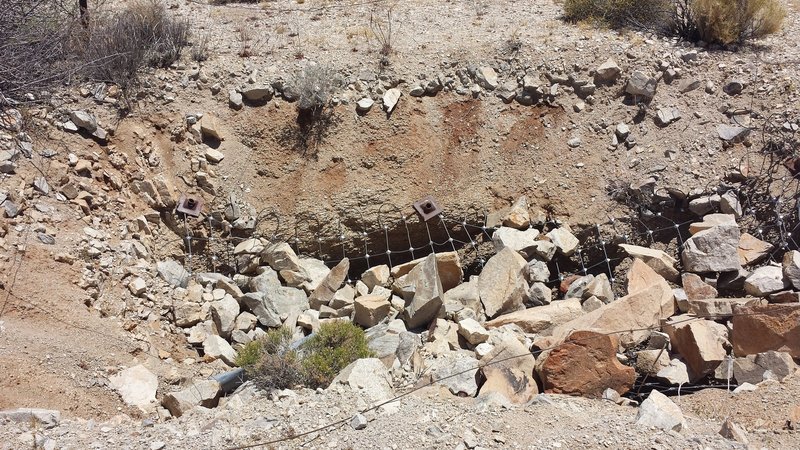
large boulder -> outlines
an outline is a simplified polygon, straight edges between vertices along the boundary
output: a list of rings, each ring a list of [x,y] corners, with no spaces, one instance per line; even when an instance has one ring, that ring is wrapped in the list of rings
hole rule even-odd
[[[386,294],[372,294],[370,295],[362,296],[355,299],[354,306],[355,314],[354,321],[358,324],[367,328],[375,326],[388,316],[391,309],[391,305]]]
[[[318,309],[323,305],[328,305],[334,297],[337,291],[340,289],[347,277],[350,265],[348,258],[344,258],[330,271],[312,293],[309,297],[309,303],[311,308]]]
[[[334,378],[329,388],[334,390],[351,393],[361,397],[371,404],[376,404],[391,399],[394,395],[391,385],[391,378],[384,364],[378,358],[366,358],[357,360],[346,367]]]
[[[520,230],[527,229],[530,225],[530,213],[529,211],[527,197],[522,196],[514,203],[506,215],[503,217],[502,222],[504,226]],[[514,83],[514,89],[516,88],[516,83]]]
[[[158,377],[141,364],[126,369],[109,378],[109,385],[118,392],[126,404],[144,409],[150,409],[150,407],[155,405],[158,382]]]
[[[212,408],[216,406],[219,400],[221,389],[220,383],[214,380],[209,379],[207,380],[195,380],[190,382],[190,384],[181,390],[167,394],[162,400],[162,405],[175,417],[180,417],[191,409],[197,406],[202,406],[208,408]]]
[[[503,248],[508,247],[515,251],[519,252],[523,257],[527,257],[533,254],[532,249],[536,244],[536,240],[539,235],[539,231],[534,228],[529,228],[524,231],[509,227],[500,227],[493,233],[492,238],[495,250],[498,251]]]
[[[677,352],[683,357],[688,368],[691,381],[696,381],[711,373],[725,360],[727,353],[724,347],[727,343],[727,329],[724,325],[708,320],[692,319],[687,316],[676,316],[680,319],[673,325],[668,322],[665,329],[670,338],[673,350]]]
[[[423,262],[414,267],[406,277],[406,283],[412,287],[413,297],[409,300],[407,299],[403,314],[403,318],[410,329],[426,326],[437,316],[443,304],[443,287],[437,269],[436,254],[430,254]]]
[[[628,273],[628,295],[554,328],[551,336],[538,339],[535,344],[541,348],[554,346],[563,341],[574,330],[590,330],[602,333],[619,333],[621,342],[627,347],[643,342],[649,337],[648,328],[657,327],[661,320],[671,317],[676,309],[673,291],[665,280],[641,260],[635,259]]]
[[[506,247],[488,260],[479,278],[478,285],[481,300],[487,317],[492,318],[502,314],[518,310],[522,305],[524,296],[527,291],[528,287],[523,274],[526,262],[519,254],[510,248]]]
[[[686,241],[681,257],[686,271],[699,273],[704,272],[721,272],[736,271],[740,269],[738,250],[740,237],[740,231],[738,225],[718,225],[698,232]]]
[[[561,226],[550,231],[546,235],[556,247],[559,252],[566,256],[570,256],[574,254],[578,247],[580,242],[572,233],[570,229],[566,226]]]
[[[769,378],[781,381],[795,372],[797,365],[795,364],[791,355],[785,352],[769,351],[755,355],[747,355],[746,357],[736,358],[733,363],[733,370],[735,379],[738,384],[748,383],[757,384]]]
[[[684,417],[680,408],[666,396],[654,389],[641,405],[637,414],[636,421],[637,425],[659,428],[666,431],[680,431],[687,426]]]
[[[469,281],[447,291],[443,296],[443,302],[447,310],[457,310],[465,308],[471,309],[481,320],[484,316],[483,306],[480,299],[480,295],[478,287],[478,277],[473,276]]]
[[[442,253],[436,253],[437,271],[442,287],[445,292],[461,284],[464,276],[463,272],[457,252],[444,252]],[[410,262],[395,266],[391,270],[391,274],[395,278],[395,282],[392,287],[393,291],[401,296],[403,288],[410,285],[410,282],[406,281],[405,275],[409,274],[417,265],[423,262],[426,258],[420,258]]]
[[[213,320],[217,330],[222,337],[229,338],[235,327],[235,321],[240,312],[239,304],[230,294],[225,294],[222,299],[211,302],[210,307],[211,316]]]
[[[747,306],[735,307],[732,321],[733,329],[731,338],[734,354],[741,356],[766,352],[772,350],[790,353],[793,358],[800,358],[800,304],[774,304],[770,305]]]
[[[203,350],[206,357],[213,359],[219,359],[230,366],[235,366],[236,352],[226,340],[220,336],[211,334],[207,336],[203,343]]]
[[[740,239],[738,251],[740,265],[747,266],[758,264],[767,258],[774,249],[773,245],[747,233],[742,233]]]
[[[479,363],[475,358],[450,352],[434,360],[427,366],[432,380],[438,380],[436,384],[446,387],[453,395],[471,397],[475,397],[478,391],[478,385],[476,375],[479,368]]]
[[[479,398],[491,395],[501,395],[514,404],[524,404],[531,400],[538,392],[538,386],[533,376],[536,360],[526,347],[519,340],[512,336],[505,335],[495,345],[493,350],[482,358],[482,362],[497,362],[482,366],[481,373],[485,381],[480,389]]]
[[[189,273],[181,263],[171,259],[160,261],[156,263],[157,272],[167,283],[175,287],[186,287],[188,283]]]
[[[631,367],[622,365],[617,359],[618,341],[616,336],[603,334],[591,331],[575,331],[562,344],[548,352],[543,363],[539,367],[538,373],[546,392],[600,398],[606,388],[611,388],[621,394],[628,392],[632,387],[636,377],[636,371]]]
[[[789,286],[789,282],[784,279],[784,272],[781,266],[768,265],[755,269],[745,280],[744,284],[745,292],[751,295],[759,297],[763,297],[771,293],[783,290]]]
[[[490,321],[486,322],[485,326],[490,329],[502,327],[509,324],[513,324],[519,326],[525,333],[547,335],[554,327],[568,322],[581,316],[583,312],[580,299],[574,298],[554,302],[544,306],[530,308],[512,313],[501,315]]]

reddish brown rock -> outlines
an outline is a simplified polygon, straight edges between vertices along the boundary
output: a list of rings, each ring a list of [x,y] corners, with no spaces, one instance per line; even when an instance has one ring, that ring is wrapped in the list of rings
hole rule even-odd
[[[628,392],[632,387],[636,377],[635,370],[620,363],[616,356],[619,341],[615,336],[589,331],[575,331],[562,344],[550,351],[545,360],[537,370],[546,392],[575,395],[597,398],[601,397],[605,389],[610,388],[621,394]]]
[[[701,277],[692,273],[683,273],[681,277],[683,288],[689,300],[698,300],[716,298],[718,293],[716,289],[703,281]]]
[[[769,305],[734,307],[732,342],[734,353],[738,356],[743,356],[765,352],[772,350],[790,353],[793,358],[800,358],[800,304],[769,304]]]

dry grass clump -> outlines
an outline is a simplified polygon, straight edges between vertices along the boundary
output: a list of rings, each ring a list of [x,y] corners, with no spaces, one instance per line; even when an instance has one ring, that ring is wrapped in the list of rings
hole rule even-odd
[[[691,6],[692,16],[700,39],[708,42],[719,43],[725,45],[762,37],[777,32],[786,16],[786,11],[778,0],[693,0]]]

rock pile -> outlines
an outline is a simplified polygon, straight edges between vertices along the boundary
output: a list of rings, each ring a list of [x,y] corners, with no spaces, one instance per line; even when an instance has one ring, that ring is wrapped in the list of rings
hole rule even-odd
[[[215,272],[189,275],[176,260],[158,262],[158,275],[173,288],[172,322],[208,360],[218,360],[232,367],[238,350],[273,327],[288,327],[298,341],[329,321],[351,321],[366,329],[369,346],[393,383],[415,383],[420,373],[427,373],[456,395],[522,405],[541,391],[600,398],[612,390],[619,395],[630,391],[638,375],[647,375],[666,385],[696,382],[708,378],[737,382],[782,379],[795,370],[794,360],[800,355],[796,337],[800,303],[774,304],[769,300],[797,288],[800,254],[788,251],[781,267],[767,265],[747,271],[762,259],[751,253],[767,246],[739,229],[734,216],[712,213],[690,227],[693,232],[680,255],[685,272],[679,270],[678,261],[661,251],[630,245],[621,246],[632,257],[624,296],[616,297],[607,274],[568,277],[552,289],[550,264],[554,256],[575,254],[580,243],[566,224],[544,233],[533,225],[527,202],[523,198],[501,216],[491,238],[496,250],[479,275],[465,281],[458,253],[438,253],[394,267],[372,266],[353,284],[348,283],[349,262],[346,258],[330,269],[322,261],[297,255],[289,244],[253,238],[241,241],[233,251],[242,270],[230,277]],[[723,298],[718,295],[719,280],[732,273],[744,279],[745,291],[753,298]],[[181,414],[183,402],[163,401],[174,414]],[[677,418],[667,429],[680,429]],[[130,284],[131,292],[139,292],[134,279]]]

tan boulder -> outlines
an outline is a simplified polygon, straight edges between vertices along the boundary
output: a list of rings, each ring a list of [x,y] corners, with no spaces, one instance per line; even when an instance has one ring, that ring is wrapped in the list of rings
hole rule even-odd
[[[703,217],[702,222],[697,222],[690,224],[689,232],[693,235],[701,231],[707,230],[717,226],[736,225],[736,220],[734,215],[730,214],[708,214]]]
[[[724,346],[727,342],[727,328],[723,325],[709,320],[693,319],[689,316],[675,316],[673,325],[668,321],[664,329],[670,337],[672,349],[682,356],[688,368],[691,381],[696,381],[711,373],[725,360],[727,353]]]
[[[619,343],[616,336],[603,334],[591,331],[575,331],[562,344],[547,353],[545,361],[537,368],[546,393],[569,394],[597,398],[602,396],[604,390],[610,388],[621,394],[628,392],[632,387],[636,378],[635,370],[620,363],[616,356]]]
[[[437,270],[444,292],[461,284],[463,280],[463,270],[461,266],[460,260],[456,252],[445,252],[441,253],[436,253]],[[394,285],[403,286],[403,282],[400,278],[410,273],[412,269],[425,260],[425,258],[420,258],[398,266],[394,266],[391,270],[391,274],[396,280]],[[393,289],[397,293],[394,286]]]
[[[730,317],[733,312],[733,308],[737,306],[743,306],[747,304],[760,303],[760,299],[746,298],[715,298],[709,299],[692,300],[688,301],[688,314],[704,318],[719,318]]]
[[[359,297],[355,299],[354,304],[355,316],[354,321],[361,326],[368,328],[376,325],[389,314],[391,307],[386,295],[382,294],[373,294]]]
[[[503,217],[502,222],[504,226],[522,230],[528,228],[530,224],[530,214],[528,208],[528,202],[526,197],[522,196],[514,203],[508,213]]]
[[[437,260],[435,254],[431,254],[415,267],[405,277],[407,283],[412,287],[413,297],[406,302],[403,318],[409,329],[427,326],[438,314],[443,304],[443,288],[437,272]]]
[[[577,318],[554,328],[552,336],[537,340],[536,345],[541,348],[550,347],[561,342],[574,330],[589,330],[605,333],[618,333],[624,346],[628,347],[645,341],[650,335],[648,328],[659,326],[661,320],[671,317],[676,311],[674,296],[671,288],[665,280],[641,260],[635,259],[628,273],[628,295]]]
[[[682,274],[681,277],[682,285],[689,301],[700,299],[716,298],[718,293],[716,289],[707,283],[699,276],[695,274],[686,272]]]
[[[493,350],[481,359],[481,363],[485,366],[480,370],[485,381],[479,392],[479,398],[496,394],[503,396],[514,404],[523,404],[528,402],[539,392],[538,387],[533,375],[536,361],[534,356],[529,351],[519,340],[511,336],[504,336],[500,342],[496,342]],[[484,365],[493,361],[498,363]]]
[[[523,274],[526,262],[519,254],[510,248],[505,247],[491,258],[487,262],[478,280],[478,286],[481,300],[487,317],[494,318],[501,314],[516,311],[522,306],[524,296],[528,287]]]
[[[365,284],[370,291],[376,286],[387,286],[391,275],[390,268],[386,265],[380,265],[371,268],[364,272],[361,277],[361,281]]]
[[[499,316],[492,320],[485,323],[485,325],[488,329],[497,328],[510,324],[514,324],[520,327],[524,332],[534,334],[548,334],[554,327],[570,321],[582,315],[583,311],[580,299],[574,298],[554,302],[548,305],[535,307]]]
[[[761,240],[747,233],[742,233],[739,242],[738,252],[740,265],[744,266],[748,266],[760,263],[765,259],[774,248],[772,244]]]
[[[800,304],[772,304],[768,305],[734,307],[733,330],[731,338],[734,354],[741,356],[766,352],[772,350],[790,353],[793,358],[800,358]]]
[[[632,257],[637,258],[642,260],[656,272],[667,280],[676,283],[679,279],[679,273],[675,266],[678,262],[674,258],[662,251],[645,247],[638,246],[627,244],[618,245]]]
[[[224,137],[219,126],[216,116],[210,113],[206,113],[200,120],[199,124],[202,137],[206,140],[208,138],[220,141],[224,140]]]
[[[344,258],[323,278],[321,282],[309,297],[309,301],[311,308],[319,310],[321,306],[330,304],[339,289],[343,284],[347,277],[349,269],[349,258]]]

